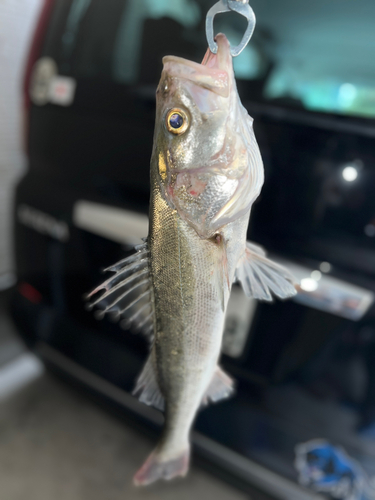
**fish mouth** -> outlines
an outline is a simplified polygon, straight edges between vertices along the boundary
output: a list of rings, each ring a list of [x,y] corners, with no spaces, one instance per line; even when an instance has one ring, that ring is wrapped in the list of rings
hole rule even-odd
[[[202,61],[201,65],[206,66],[208,68],[212,68],[226,70],[232,66],[232,58],[230,50],[230,44],[227,38],[224,34],[220,33],[215,37],[215,42],[217,43],[218,49],[216,54],[212,53],[210,49],[208,48],[204,57]]]
[[[212,53],[209,48],[208,48],[201,64],[176,56],[165,56],[163,59],[163,64],[170,63],[176,63],[180,65],[184,65],[199,71],[202,72],[202,69],[217,70],[227,71],[232,65],[232,57],[230,51],[230,44],[227,38],[224,34],[220,33],[214,38],[218,46],[217,54]]]
[[[229,97],[230,80],[234,79],[232,60],[230,49],[230,44],[225,35],[220,33],[216,36],[215,40],[218,46],[217,54],[212,53],[209,48],[204,57],[201,64],[182,58],[174,56],[167,56],[163,58],[164,70],[168,74],[179,79],[189,80],[196,85],[206,88],[224,97]]]

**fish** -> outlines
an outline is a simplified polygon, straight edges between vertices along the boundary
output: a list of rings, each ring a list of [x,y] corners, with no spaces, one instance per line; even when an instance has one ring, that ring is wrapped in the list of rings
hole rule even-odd
[[[246,294],[256,299],[271,301],[274,295],[282,299],[296,295],[296,281],[287,269],[268,259],[262,248],[246,240],[251,209],[261,190],[264,180],[263,164],[253,129],[253,120],[242,105],[237,90],[229,41],[222,33],[215,36],[218,47],[216,55],[208,50],[201,64],[174,56],[164,56],[161,79],[156,92],[156,117],[150,173],[151,190],[149,216],[149,234],[133,255],[108,268],[114,275],[90,293],[91,308],[98,307],[102,314],[111,313],[125,319],[127,325],[146,332],[152,339],[150,353],[133,391],[140,401],[164,412],[165,420],[161,437],[155,449],[134,476],[135,485],[148,485],[160,479],[168,480],[188,473],[190,458],[190,433],[197,411],[202,407],[229,397],[234,393],[234,381],[219,365],[225,314],[233,282],[240,282]]]

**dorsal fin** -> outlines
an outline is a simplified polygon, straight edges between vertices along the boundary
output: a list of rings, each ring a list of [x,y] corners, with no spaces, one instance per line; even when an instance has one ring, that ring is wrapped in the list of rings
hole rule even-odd
[[[97,308],[96,316],[99,320],[107,314],[111,314],[112,319],[121,321],[121,327],[141,332],[152,338],[154,319],[154,309],[152,289],[149,273],[148,247],[147,242],[135,247],[136,252],[104,270],[116,273],[86,296],[86,299],[91,301],[88,306],[89,309]],[[105,290],[101,295],[96,296],[101,290]]]

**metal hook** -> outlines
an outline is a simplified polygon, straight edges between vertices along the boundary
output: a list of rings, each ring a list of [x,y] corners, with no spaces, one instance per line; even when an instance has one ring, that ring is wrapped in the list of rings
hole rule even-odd
[[[250,40],[254,31],[256,22],[255,14],[249,4],[249,0],[220,0],[208,11],[206,19],[206,35],[210,51],[216,54],[218,48],[216,43],[214,40],[214,18],[217,14],[227,12],[233,11],[245,17],[248,22],[248,26],[240,44],[236,47],[231,48],[231,53],[233,57],[239,56]]]

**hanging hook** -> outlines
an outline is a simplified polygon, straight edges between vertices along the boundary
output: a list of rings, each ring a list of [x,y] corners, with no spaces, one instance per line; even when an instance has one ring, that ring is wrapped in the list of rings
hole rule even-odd
[[[255,29],[256,19],[253,11],[249,4],[249,0],[220,0],[207,12],[206,23],[206,35],[210,51],[216,54],[217,52],[217,45],[214,39],[214,17],[218,14],[233,11],[245,17],[248,22],[248,26],[240,44],[236,47],[231,47],[231,53],[233,57],[238,56],[243,50],[249,42]]]

